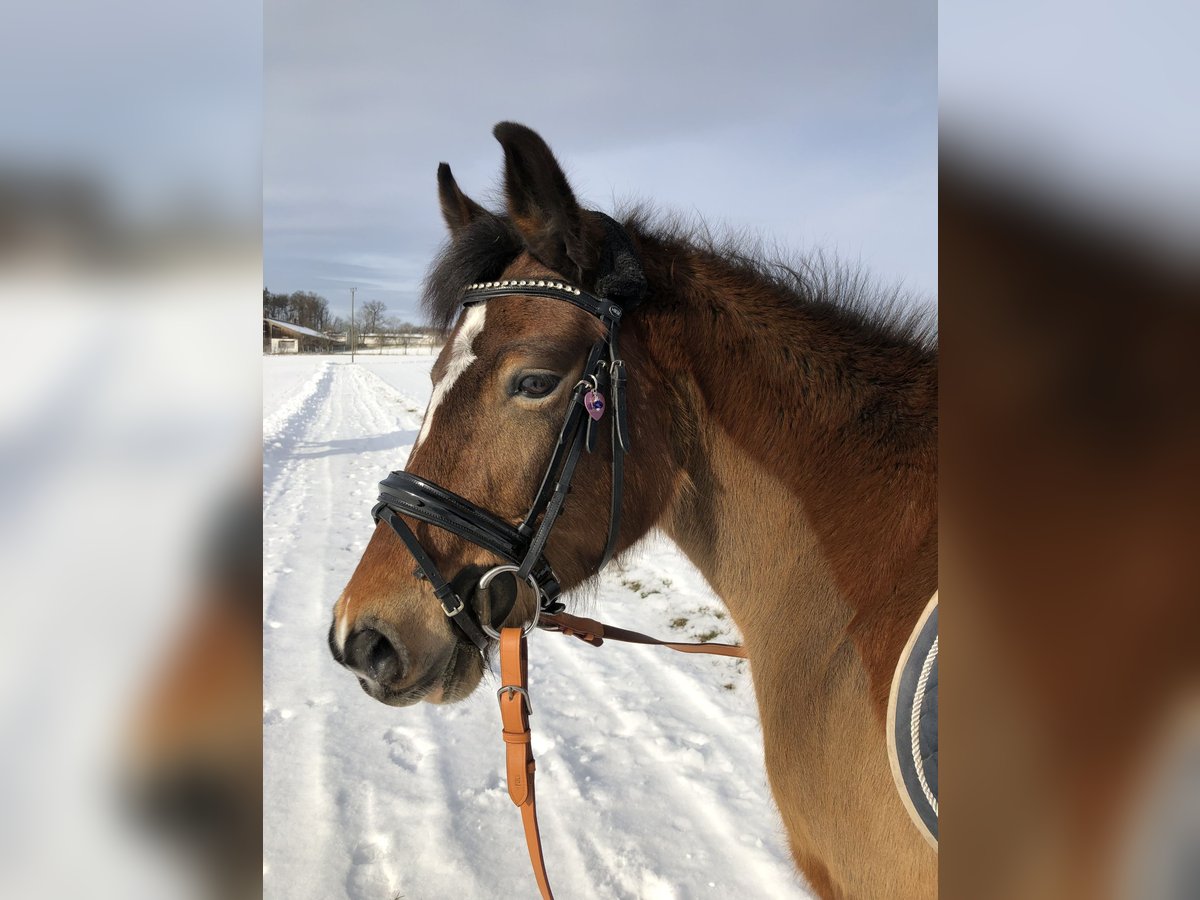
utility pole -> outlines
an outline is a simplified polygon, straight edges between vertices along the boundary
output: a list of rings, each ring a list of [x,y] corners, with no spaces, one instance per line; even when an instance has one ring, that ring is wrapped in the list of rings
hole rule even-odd
[[[355,343],[354,332],[355,328],[354,315],[354,303],[356,287],[351,287],[351,315],[349,331],[349,337],[351,345],[351,360],[354,364]]]

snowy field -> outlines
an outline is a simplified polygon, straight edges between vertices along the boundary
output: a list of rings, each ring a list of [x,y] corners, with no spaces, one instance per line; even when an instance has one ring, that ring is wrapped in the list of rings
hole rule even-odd
[[[353,366],[346,357],[263,357],[264,610],[264,896],[284,900],[427,900],[537,897],[517,810],[508,799],[503,777],[504,749],[494,691],[486,681],[469,700],[450,706],[385,707],[364,695],[353,678],[332,661],[325,641],[333,605],[373,531],[369,513],[380,477],[405,463],[429,396],[431,356],[360,356]],[[577,898],[772,898],[808,897],[793,869],[763,771],[761,739],[749,675],[742,661],[685,656],[663,649],[607,644],[599,650],[559,635],[536,633],[530,637],[530,679],[541,826],[551,884],[562,900]],[[653,538],[608,570],[578,608],[609,622],[666,637],[736,640],[723,608],[691,565],[663,538]]]

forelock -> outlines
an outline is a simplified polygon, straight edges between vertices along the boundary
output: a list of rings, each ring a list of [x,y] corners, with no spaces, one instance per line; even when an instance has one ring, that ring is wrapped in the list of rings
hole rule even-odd
[[[466,287],[475,282],[499,279],[505,268],[518,256],[525,244],[508,218],[489,214],[481,216],[465,228],[442,249],[432,263],[424,281],[422,306],[431,324],[443,332],[448,331],[456,321]]]

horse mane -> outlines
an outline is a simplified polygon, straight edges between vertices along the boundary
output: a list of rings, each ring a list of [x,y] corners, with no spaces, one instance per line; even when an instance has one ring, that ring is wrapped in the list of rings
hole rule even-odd
[[[696,254],[746,280],[762,286],[794,308],[803,310],[806,316],[835,325],[839,331],[851,331],[873,343],[906,344],[928,354],[937,354],[937,308],[927,299],[898,285],[886,286],[860,266],[854,265],[820,250],[805,255],[763,240],[750,231],[715,230],[701,216],[664,215],[643,204],[624,209],[618,217],[635,236],[657,242],[674,254]]]
[[[821,251],[806,256],[785,251],[745,232],[714,231],[701,217],[661,216],[644,204],[620,210],[614,215],[638,242],[656,243],[671,253],[701,256],[739,276],[759,284],[804,313],[875,344],[906,344],[931,357],[937,353],[936,307],[901,286],[885,286],[866,271]],[[508,217],[488,213],[478,218],[447,243],[434,259],[423,283],[423,308],[433,326],[445,332],[452,327],[460,312],[464,288],[475,282],[497,279],[524,248],[524,241]]]

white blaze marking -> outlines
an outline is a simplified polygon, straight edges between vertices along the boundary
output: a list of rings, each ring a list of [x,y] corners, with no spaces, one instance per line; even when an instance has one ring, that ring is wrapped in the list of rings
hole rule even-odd
[[[430,431],[437,408],[459,378],[476,359],[472,346],[476,337],[482,332],[485,322],[486,304],[479,304],[468,308],[453,343],[451,358],[443,377],[434,388],[417,440],[413,446],[414,450],[424,441]]]
[[[349,619],[346,613],[348,609],[350,601],[347,595],[342,600],[337,616],[338,622],[336,632],[336,644],[339,651],[344,653],[346,639],[348,635],[349,625]]]

